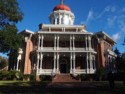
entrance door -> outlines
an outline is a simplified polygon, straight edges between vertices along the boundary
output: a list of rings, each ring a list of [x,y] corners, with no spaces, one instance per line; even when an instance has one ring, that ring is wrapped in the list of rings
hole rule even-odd
[[[67,64],[60,64],[60,73],[67,73]]]

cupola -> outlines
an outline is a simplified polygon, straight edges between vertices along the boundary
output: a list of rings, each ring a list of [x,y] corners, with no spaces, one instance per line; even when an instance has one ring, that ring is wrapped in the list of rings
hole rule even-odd
[[[63,24],[61,25],[73,25],[74,21],[74,17],[75,18],[73,13],[71,11],[70,7],[69,7],[63,3],[63,0],[60,0],[60,4],[54,7],[53,11],[50,15],[49,17],[51,25],[52,24],[59,25]]]

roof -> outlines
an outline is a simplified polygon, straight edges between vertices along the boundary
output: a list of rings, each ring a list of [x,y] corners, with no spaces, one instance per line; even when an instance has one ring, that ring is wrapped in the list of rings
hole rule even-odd
[[[55,6],[53,10],[53,11],[62,10],[71,11],[71,10],[67,5],[63,4],[58,4],[60,5]]]
[[[96,32],[95,35],[101,34],[106,36],[106,39],[110,41],[111,43],[116,44],[116,43],[106,32],[102,31],[98,32]]]
[[[24,30],[20,33],[23,33],[34,34],[34,32],[27,29]]]

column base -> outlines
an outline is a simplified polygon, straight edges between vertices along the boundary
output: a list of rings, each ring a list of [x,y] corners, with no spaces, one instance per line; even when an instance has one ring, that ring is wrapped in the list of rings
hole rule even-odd
[[[36,81],[40,81],[40,76],[38,75],[36,75]]]

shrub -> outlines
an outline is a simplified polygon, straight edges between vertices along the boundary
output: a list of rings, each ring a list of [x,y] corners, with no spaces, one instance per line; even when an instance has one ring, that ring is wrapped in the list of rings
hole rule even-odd
[[[23,73],[18,71],[17,71],[15,75],[18,81],[19,80],[23,80]]]
[[[106,73],[104,68],[102,66],[100,69],[99,67],[96,71],[96,76],[97,80],[105,80],[106,78]]]
[[[8,78],[8,80],[16,80],[16,71],[9,71]]]
[[[36,75],[35,74],[31,74],[29,75],[30,81],[36,81]]]
[[[21,72],[17,71],[9,71],[8,78],[8,80],[22,80],[23,76],[23,74]]]
[[[118,73],[114,73],[114,76],[115,80],[119,81],[123,81],[124,76],[124,72],[116,72]]]
[[[7,80],[8,78],[8,76],[9,72],[7,71],[1,71],[0,74],[0,80]]]
[[[23,76],[23,74],[21,72],[17,71],[1,71],[0,74],[0,80],[22,80]]]
[[[25,74],[24,76],[23,74],[23,79],[27,81],[36,81],[36,75],[34,74]]]
[[[96,75],[94,74],[82,74],[80,75],[81,81],[87,81],[96,80]]]
[[[52,81],[52,77],[49,75],[41,75],[39,76],[40,80],[41,81]]]
[[[30,74],[24,74],[23,77],[24,80],[29,81],[30,79]]]

